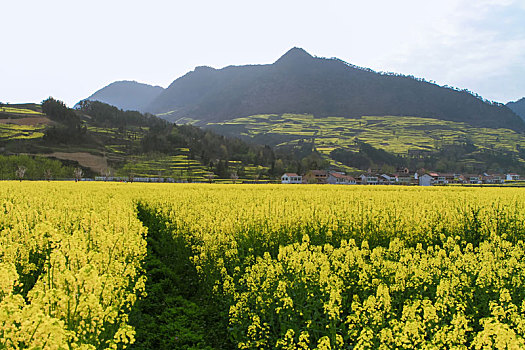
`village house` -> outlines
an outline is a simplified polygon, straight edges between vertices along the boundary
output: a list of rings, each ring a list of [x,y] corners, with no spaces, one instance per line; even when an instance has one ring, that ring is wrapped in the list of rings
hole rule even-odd
[[[434,177],[427,173],[424,174],[419,176],[418,178],[419,186],[432,186],[434,183]]]
[[[443,185],[455,183],[458,181],[459,175],[460,174],[446,173],[438,173],[436,178],[434,180],[436,184],[440,184]]]
[[[295,173],[286,173],[281,176],[281,183],[284,184],[301,184],[302,182],[302,176],[299,175]]]
[[[361,180],[361,184],[368,185],[375,185],[379,184],[379,179],[377,175],[372,174],[368,173],[369,174],[362,174],[360,177]]]
[[[433,179],[434,183],[436,182],[439,176],[439,174],[435,172],[427,172],[427,174],[429,174]]]
[[[415,177],[413,176],[415,175],[403,174],[398,174],[397,178],[398,184],[403,185],[409,185],[414,184]]]
[[[397,184],[398,180],[397,176],[393,174],[381,174],[379,177],[379,181],[383,183],[384,184],[391,184],[389,185]]]
[[[461,174],[459,178],[463,184],[482,184],[482,177],[481,175],[471,174]]]
[[[417,173],[415,174],[411,174],[409,169],[405,167],[406,168],[401,168],[397,169],[397,173],[393,175],[396,177],[397,183],[397,184],[402,185],[408,185],[417,184]]]
[[[487,174],[485,173],[482,178],[483,183],[490,184],[503,184],[505,181],[505,175],[499,174]]]
[[[331,172],[328,174],[327,183],[330,184],[338,184],[351,185],[356,184],[356,180],[351,176],[343,174],[344,173],[335,172]]]
[[[323,184],[327,184],[328,182],[328,171],[322,170],[311,170],[304,176],[306,181],[306,183]]]
[[[475,174],[443,173],[432,172],[421,169],[416,172],[411,174],[407,168],[400,168],[398,172],[393,174],[385,173],[375,173],[370,170],[356,178],[339,171],[313,170],[309,171],[306,175],[302,176],[295,173],[285,173],[281,178],[282,184],[296,184],[300,183],[319,184],[338,184],[351,185],[355,184],[370,185],[412,185],[427,186],[457,184],[502,184],[506,181],[520,181],[520,175],[515,173],[503,174],[490,174],[484,173],[483,175]]]
[[[510,174],[506,174],[506,180],[509,181],[519,181],[520,179],[520,175],[515,173],[508,173]]]

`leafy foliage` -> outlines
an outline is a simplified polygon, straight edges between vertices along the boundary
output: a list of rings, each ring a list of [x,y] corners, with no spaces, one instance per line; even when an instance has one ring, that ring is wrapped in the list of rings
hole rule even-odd
[[[74,110],[69,109],[62,101],[50,97],[42,102],[42,111],[51,118],[51,119],[66,125],[68,127],[73,129],[78,126],[81,122],[79,117]]]
[[[341,149],[335,149],[330,154],[334,159],[348,165],[351,165],[357,168],[363,169],[372,168],[376,169],[388,165],[394,167],[405,166],[409,164],[401,157],[389,153],[383,150],[374,148],[374,147],[364,142],[358,142],[358,152]]]
[[[25,169],[24,179],[33,180],[48,178],[47,173],[51,179],[56,179],[73,178],[73,167],[64,165],[61,161],[42,157],[32,157],[27,155],[11,156],[4,156],[0,155],[0,179],[4,180],[17,179],[16,172],[19,167],[24,167]]]
[[[91,125],[109,128],[125,128],[128,126],[138,126],[149,127],[155,129],[161,129],[167,126],[167,122],[150,114],[143,114],[136,111],[126,110],[122,110],[116,107],[97,101],[84,100],[78,103],[78,109],[83,113],[87,114],[91,119]]]

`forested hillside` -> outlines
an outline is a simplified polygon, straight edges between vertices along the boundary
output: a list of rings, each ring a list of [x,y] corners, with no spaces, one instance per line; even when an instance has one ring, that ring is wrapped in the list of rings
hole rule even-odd
[[[173,121],[182,120],[192,120],[201,124],[260,114],[307,113],[319,117],[334,117],[357,118],[364,116],[414,116],[466,123],[478,127],[489,127],[508,128],[520,131],[525,130],[525,123],[504,105],[487,101],[469,91],[444,87],[410,76],[382,73],[354,66],[336,58],[317,58],[298,48],[293,48],[274,63],[267,65],[230,66],[222,69],[199,67],[176,80],[144,109]]]

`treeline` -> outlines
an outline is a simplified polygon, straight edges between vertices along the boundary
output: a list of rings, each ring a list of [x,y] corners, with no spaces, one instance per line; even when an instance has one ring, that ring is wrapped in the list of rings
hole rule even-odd
[[[42,110],[52,121],[58,122],[51,127],[46,129],[43,139],[45,143],[56,144],[77,144],[90,142],[86,127],[77,113],[73,110],[67,107],[62,101],[50,97],[42,102]]]
[[[502,173],[508,171],[512,171],[521,173],[525,171],[523,164],[523,159],[525,159],[525,152],[519,149],[518,154],[507,151],[500,150],[480,149],[470,143],[462,143],[464,144],[448,145],[444,146],[433,153],[427,155],[419,159],[409,159],[409,166],[418,165],[427,169],[433,169],[444,172],[470,172],[474,173],[491,172]]]
[[[65,166],[61,161],[42,157],[34,157],[26,155],[14,155],[8,156],[0,155],[0,180],[16,180],[21,179],[25,180],[60,179],[74,178],[74,167],[70,166]]]
[[[74,110],[67,107],[64,102],[55,99],[50,97],[42,102],[42,111],[52,120],[58,122],[67,126],[75,127],[81,124],[81,120]]]
[[[132,126],[156,128],[164,127],[169,123],[149,113],[143,114],[137,111],[122,110],[116,107],[97,101],[84,100],[78,103],[78,110],[88,115],[91,119],[91,123],[96,126],[103,127],[114,127],[122,129]]]
[[[342,149],[335,149],[330,154],[332,158],[346,165],[361,169],[366,169],[370,168],[388,170],[389,167],[395,168],[403,166],[408,166],[407,160],[402,157],[395,155],[383,150],[375,148],[367,143],[358,141],[357,144],[358,151]]]
[[[457,144],[446,145],[435,151],[424,151],[406,155],[396,155],[374,147],[362,141],[358,141],[357,150],[337,149],[329,153],[332,158],[346,165],[361,169],[379,169],[386,172],[391,172],[400,167],[407,167],[411,169],[431,169],[440,172],[471,172],[475,173],[490,172],[503,172],[511,170],[521,172],[525,170],[521,159],[525,159],[525,150],[518,149],[518,155],[510,152],[495,150],[480,149],[469,141]]]

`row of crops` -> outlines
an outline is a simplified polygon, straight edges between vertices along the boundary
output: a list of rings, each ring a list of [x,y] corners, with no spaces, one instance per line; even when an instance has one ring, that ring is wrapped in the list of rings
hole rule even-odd
[[[23,183],[7,182],[0,185],[0,348],[101,348],[272,349],[383,349],[398,348],[517,349],[525,347],[525,197],[522,189],[348,187],[257,185],[72,183]]]

